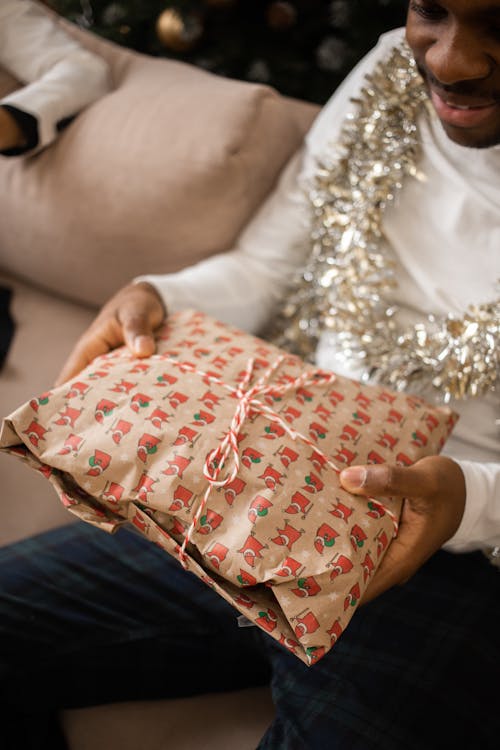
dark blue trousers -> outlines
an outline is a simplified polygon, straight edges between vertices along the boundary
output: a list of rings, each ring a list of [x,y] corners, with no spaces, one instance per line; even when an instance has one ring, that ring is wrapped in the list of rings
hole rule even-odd
[[[277,717],[259,745],[259,750],[491,750],[500,748],[500,573],[479,553],[460,555],[438,552],[411,581],[358,610],[335,648],[316,665],[308,668],[255,627],[238,628],[236,611],[153,544],[123,529],[113,537],[88,525],[79,523],[0,549],[0,747],[4,750],[59,750],[66,747],[56,719],[60,709],[112,702],[187,696],[214,691],[226,691],[271,683]]]

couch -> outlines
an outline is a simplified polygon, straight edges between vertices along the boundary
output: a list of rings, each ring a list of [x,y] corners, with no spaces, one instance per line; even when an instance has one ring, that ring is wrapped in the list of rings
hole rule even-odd
[[[85,330],[106,298],[137,274],[171,272],[231,246],[247,221],[275,184],[281,169],[299,146],[319,109],[314,105],[288,100],[266,86],[225,79],[188,65],[134,53],[88,33],[53,15],[53,19],[108,61],[114,85],[111,92],[76,117],[51,147],[32,157],[0,158],[0,192],[3,204],[0,225],[0,284],[13,289],[12,313],[16,324],[16,334],[0,377],[0,418],[28,399],[49,389],[78,336]],[[120,704],[65,711],[61,718],[72,750],[194,750],[253,750],[274,714],[268,689],[171,701]],[[0,546],[74,520],[60,504],[47,481],[8,456],[0,454]],[[6,71],[0,72],[0,96],[20,85]]]

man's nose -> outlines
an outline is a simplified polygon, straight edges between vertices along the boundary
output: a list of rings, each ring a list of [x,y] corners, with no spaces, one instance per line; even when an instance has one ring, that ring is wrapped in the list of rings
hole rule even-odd
[[[454,25],[446,29],[427,50],[425,61],[428,69],[439,82],[445,85],[449,85],[468,80],[480,80],[488,77],[492,70],[494,63],[478,37],[468,29]]]

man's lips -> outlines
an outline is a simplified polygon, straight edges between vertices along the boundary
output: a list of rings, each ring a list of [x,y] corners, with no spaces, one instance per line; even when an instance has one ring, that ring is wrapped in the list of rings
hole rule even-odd
[[[479,126],[485,123],[492,115],[497,114],[500,110],[499,103],[493,99],[485,100],[475,99],[471,97],[458,97],[455,95],[440,93],[431,88],[431,99],[438,116],[443,123],[454,126],[464,128],[471,128]]]

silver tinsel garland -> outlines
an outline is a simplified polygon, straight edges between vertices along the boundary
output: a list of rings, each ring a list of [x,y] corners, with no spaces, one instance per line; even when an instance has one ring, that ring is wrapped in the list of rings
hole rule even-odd
[[[430,318],[404,331],[397,324],[397,310],[385,300],[387,293],[396,283],[382,228],[384,210],[401,188],[405,177],[422,178],[418,166],[420,147],[417,118],[430,101],[410,50],[404,42],[378,65],[355,101],[358,112],[347,117],[338,142],[318,168],[309,196],[312,211],[311,254],[268,334],[278,345],[313,361],[320,336],[327,331],[346,359],[361,362],[367,379],[385,384],[397,390],[421,392],[433,385],[438,400],[447,401],[483,394],[495,387],[499,374],[500,298],[489,304],[469,307],[462,317]]]

